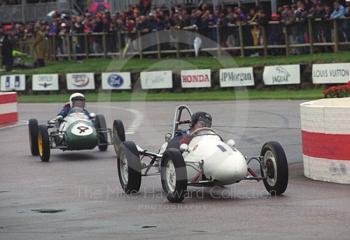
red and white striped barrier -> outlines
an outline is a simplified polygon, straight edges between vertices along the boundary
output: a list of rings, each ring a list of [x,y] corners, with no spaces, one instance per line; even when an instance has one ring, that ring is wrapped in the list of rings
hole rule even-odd
[[[14,123],[18,121],[17,101],[17,95],[18,94],[10,92],[12,93],[0,93],[0,125],[5,124]]]
[[[333,99],[324,99],[308,102],[301,104],[301,120],[304,174],[305,176],[315,180],[350,184],[350,98],[338,98]]]

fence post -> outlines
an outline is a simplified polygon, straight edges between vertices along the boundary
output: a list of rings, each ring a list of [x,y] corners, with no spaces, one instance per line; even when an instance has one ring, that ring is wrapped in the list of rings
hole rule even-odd
[[[283,28],[284,36],[285,40],[286,52],[286,56],[289,56],[290,49],[289,45],[288,30],[287,25],[284,25]]]
[[[160,31],[156,30],[156,36],[157,50],[157,55],[158,59],[161,59],[161,54],[160,39],[159,32]]]
[[[68,58],[70,62],[72,58],[71,53],[71,45],[70,38],[70,34],[66,34],[67,47],[68,57]]]
[[[107,50],[106,35],[108,33],[104,32],[103,31],[102,40],[103,40],[102,45],[103,43],[104,58],[108,57],[107,56]]]
[[[310,49],[310,53],[312,54],[314,53],[313,42],[314,44],[313,35],[313,22],[311,18],[308,18],[308,31],[309,35]]]
[[[333,29],[334,29],[333,33],[334,45],[335,43],[334,48],[334,52],[338,52],[339,48],[339,44],[338,31],[338,26],[337,19],[333,19]]]
[[[143,59],[142,49],[142,45],[141,32],[139,31],[137,31],[138,39],[139,54],[140,59]]]
[[[244,57],[244,49],[243,36],[243,32],[241,20],[238,25],[239,27],[239,32],[240,48],[241,56]]]
[[[89,58],[89,49],[88,40],[87,33],[85,33],[84,36],[85,48],[86,58]]]
[[[216,37],[217,43],[217,55],[220,56],[221,56],[221,44],[220,29],[220,25],[218,24],[216,25],[216,29],[217,39]]]
[[[123,52],[122,54],[123,51],[122,48],[122,43],[121,34],[120,30],[117,31],[118,37],[118,42],[117,40],[118,45],[117,47],[119,50],[119,56],[120,60],[122,57]]]
[[[176,46],[176,57],[179,58],[180,58],[180,50],[179,35],[179,31],[180,30],[176,29],[176,44],[175,42]]]
[[[56,36],[52,36],[53,40],[53,46],[54,56],[54,60],[57,60],[57,51],[56,40]]]
[[[267,43],[267,39],[266,28],[263,24],[262,28],[263,38],[264,43],[263,41],[263,48],[264,56],[267,56],[268,54]]]

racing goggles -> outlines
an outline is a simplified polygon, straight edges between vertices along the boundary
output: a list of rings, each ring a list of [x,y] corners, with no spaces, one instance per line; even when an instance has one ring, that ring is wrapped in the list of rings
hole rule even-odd
[[[212,124],[212,121],[210,119],[202,117],[200,117],[197,122],[198,126],[201,128],[211,128]]]

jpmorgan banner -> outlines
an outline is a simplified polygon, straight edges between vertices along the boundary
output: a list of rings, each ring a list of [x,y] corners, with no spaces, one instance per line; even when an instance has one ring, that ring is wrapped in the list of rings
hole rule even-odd
[[[280,65],[276,66],[266,66],[264,69],[263,78],[265,86],[266,85],[281,85],[296,84],[300,84],[301,80],[300,75],[300,65]]]
[[[223,87],[233,87],[250,86],[254,86],[254,78],[253,69],[252,67],[249,67],[245,68],[239,68],[221,69],[220,72],[220,86]]]
[[[37,75],[33,75],[32,78],[32,90],[35,91],[58,91],[59,89],[59,81],[58,74],[39,74]]]
[[[181,83],[183,88],[207,88],[211,87],[211,70],[209,69],[204,69],[202,70],[185,70],[181,71]]]
[[[332,64],[314,64],[313,67],[312,73],[313,79],[313,83],[315,84],[319,84],[340,83],[345,83],[349,81],[350,81],[350,63],[334,63]]]
[[[93,90],[95,89],[94,74],[92,73],[74,73],[70,74],[67,74],[67,89],[70,90]]]

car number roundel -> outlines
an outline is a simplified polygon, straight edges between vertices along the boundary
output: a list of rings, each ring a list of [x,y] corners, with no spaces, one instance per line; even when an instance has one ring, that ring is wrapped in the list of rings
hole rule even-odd
[[[93,129],[89,126],[82,124],[77,124],[79,125],[74,126],[71,131],[74,135],[81,136],[87,136],[93,133]]]

